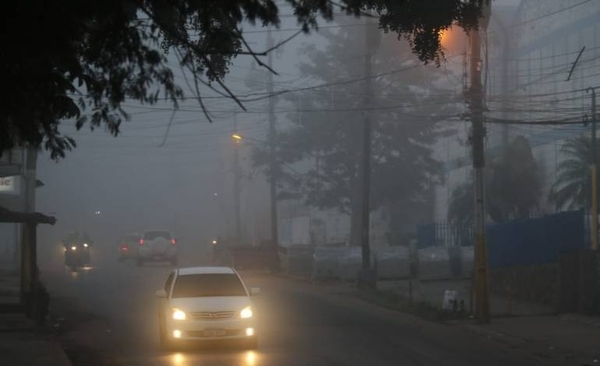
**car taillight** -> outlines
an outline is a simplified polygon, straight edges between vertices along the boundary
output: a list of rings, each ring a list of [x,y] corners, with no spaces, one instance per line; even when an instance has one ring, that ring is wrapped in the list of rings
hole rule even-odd
[[[140,239],[139,243],[142,247],[144,244],[144,240],[142,239]]]
[[[122,244],[121,246],[121,250],[128,250],[129,248],[127,244]]]
[[[171,245],[175,245],[176,243],[175,239],[171,239]]]

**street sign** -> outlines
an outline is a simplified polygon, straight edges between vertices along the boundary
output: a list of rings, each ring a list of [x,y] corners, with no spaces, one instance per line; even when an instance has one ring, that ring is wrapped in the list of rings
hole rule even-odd
[[[0,177],[0,194],[16,195],[20,195],[20,176],[10,176],[6,177]]]

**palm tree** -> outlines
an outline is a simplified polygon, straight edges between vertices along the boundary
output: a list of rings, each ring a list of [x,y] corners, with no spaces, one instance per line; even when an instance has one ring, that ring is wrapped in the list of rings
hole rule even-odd
[[[590,137],[582,135],[577,137],[566,140],[560,151],[565,158],[558,164],[557,171],[557,178],[550,190],[550,200],[555,202],[557,209],[573,209],[591,206],[591,172],[590,168],[592,161],[592,146]],[[596,161],[600,161],[597,154]]]

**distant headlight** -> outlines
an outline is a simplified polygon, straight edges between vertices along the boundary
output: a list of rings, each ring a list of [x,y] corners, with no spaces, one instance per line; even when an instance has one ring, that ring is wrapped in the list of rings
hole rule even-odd
[[[243,318],[250,318],[253,316],[253,312],[251,308],[249,306],[240,311],[240,317]]]
[[[89,246],[87,245],[89,244],[85,243],[82,245],[87,248]]]
[[[71,246],[71,250],[74,251],[78,248],[75,246]]]
[[[172,318],[175,320],[185,320],[186,318],[186,313],[180,310],[175,308],[173,311]]]

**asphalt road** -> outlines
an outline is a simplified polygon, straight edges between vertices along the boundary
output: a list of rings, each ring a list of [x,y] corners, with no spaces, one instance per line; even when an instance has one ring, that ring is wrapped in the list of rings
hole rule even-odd
[[[428,322],[406,315],[379,308],[342,294],[333,293],[329,290],[266,275],[246,274],[245,279],[249,286],[261,287],[262,294],[254,299],[258,319],[259,348],[253,352],[230,346],[216,347],[187,346],[176,352],[162,352],[158,343],[155,291],[160,288],[171,269],[168,265],[155,265],[138,268],[132,262],[118,263],[111,257],[104,259],[97,259],[93,268],[73,274],[58,265],[44,265],[42,275],[53,296],[53,312],[64,331],[62,337],[76,365],[160,365],[183,366],[193,365],[280,366],[304,365],[317,366],[358,365],[362,366],[481,365],[549,365],[548,361],[535,359],[498,342],[476,336],[458,327]],[[183,259],[183,266],[198,261],[191,256]]]

